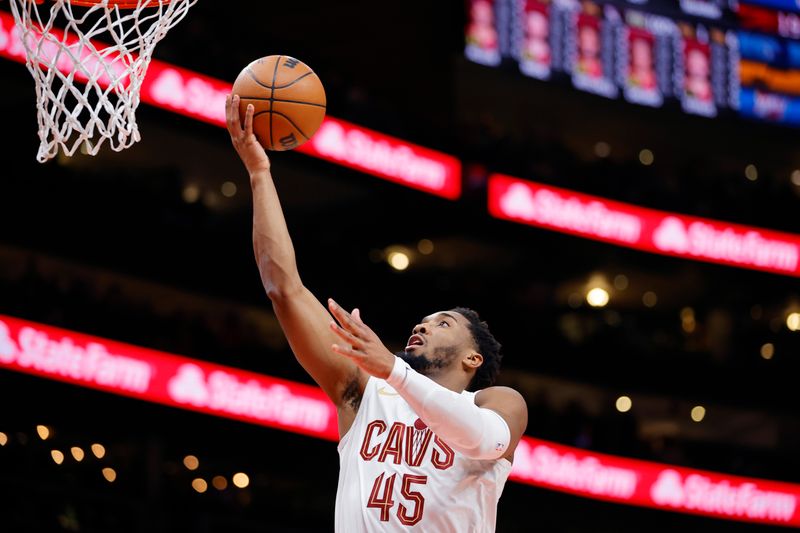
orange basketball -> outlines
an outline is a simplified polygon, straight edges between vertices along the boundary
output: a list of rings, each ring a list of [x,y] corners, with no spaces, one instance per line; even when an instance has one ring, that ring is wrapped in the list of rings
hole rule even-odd
[[[255,60],[242,70],[233,85],[232,94],[240,95],[240,115],[243,125],[247,104],[253,104],[255,109],[253,124],[253,131],[261,145],[268,150],[282,151],[293,149],[308,141],[321,125],[326,112],[326,98],[324,88],[318,76],[303,62],[286,55],[271,55]]]

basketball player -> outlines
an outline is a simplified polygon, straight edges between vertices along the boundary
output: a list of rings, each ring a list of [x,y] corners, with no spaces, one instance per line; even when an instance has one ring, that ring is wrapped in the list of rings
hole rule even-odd
[[[227,124],[232,143],[250,175],[254,206],[253,239],[255,257],[264,287],[297,360],[331,399],[338,411],[340,472],[335,514],[335,530],[342,533],[384,531],[463,532],[494,532],[498,500],[510,471],[513,454],[527,423],[527,406],[519,393],[509,388],[490,386],[474,393],[465,389],[492,384],[499,369],[499,345],[475,312],[463,307],[432,313],[415,326],[404,351],[394,356],[362,319],[358,309],[348,312],[329,298],[326,309],[303,284],[297,270],[293,248],[270,171],[270,161],[252,133],[254,106],[248,105],[244,125],[240,125],[238,96],[232,95],[226,101]]]

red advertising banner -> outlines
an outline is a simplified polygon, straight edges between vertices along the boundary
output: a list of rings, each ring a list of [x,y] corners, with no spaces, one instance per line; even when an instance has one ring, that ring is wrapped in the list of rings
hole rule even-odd
[[[133,398],[290,431],[333,441],[338,440],[336,410],[320,389],[242,370],[155,351],[0,315],[0,368],[21,372]],[[800,485],[741,477],[601,454],[548,442],[525,436],[517,447],[510,479],[517,482],[605,501],[741,521],[800,527]]]
[[[516,450],[510,479],[520,482],[600,500],[735,520],[787,526],[800,526],[800,485],[734,476],[600,454],[525,437]]]
[[[72,332],[0,315],[0,367],[129,397],[304,434],[334,441],[338,440],[336,409],[320,389],[313,387],[223,366]]]
[[[317,133],[297,151],[422,191],[449,199],[458,199],[461,193],[461,162],[455,157],[410,143],[327,115]],[[142,84],[140,96],[142,102],[199,120],[225,127],[225,98],[232,88],[232,84],[153,59],[150,64],[147,75]],[[0,10],[0,56],[25,63],[25,51],[11,14]],[[73,67],[68,54],[64,54],[58,69],[67,72]],[[100,84],[106,88],[109,82],[101,79]],[[109,67],[114,65],[109,58]]]
[[[461,163],[457,158],[416,145],[336,119],[327,116],[320,128],[310,141],[299,147],[298,151],[367,173],[375,175],[394,182],[453,200],[458,199],[461,194]]]
[[[758,228],[658,211],[588,195],[499,174],[490,175],[488,190],[488,209],[494,217],[650,252],[793,276],[800,276],[800,236]]]

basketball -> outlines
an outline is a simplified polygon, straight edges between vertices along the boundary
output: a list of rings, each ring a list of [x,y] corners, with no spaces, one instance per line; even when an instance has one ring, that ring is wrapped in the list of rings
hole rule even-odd
[[[232,93],[240,96],[240,116],[243,125],[248,103],[253,105],[255,109],[253,121],[253,131],[261,145],[267,150],[284,151],[298,147],[310,139],[320,126],[326,113],[326,98],[324,88],[318,76],[303,62],[286,55],[270,55],[253,61],[243,69],[234,82]]]

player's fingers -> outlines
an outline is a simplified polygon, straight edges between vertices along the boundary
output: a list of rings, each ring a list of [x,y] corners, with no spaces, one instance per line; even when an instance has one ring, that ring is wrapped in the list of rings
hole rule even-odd
[[[363,341],[359,338],[348,331],[340,327],[335,321],[331,321],[329,325],[331,330],[339,336],[343,340],[349,344],[357,349],[363,348]]]
[[[375,335],[369,326],[366,325],[362,318],[360,313],[360,309],[355,308],[351,314],[352,317],[359,329],[359,334],[362,338],[367,339],[371,335]]]
[[[241,128],[239,114],[239,96],[234,94],[232,97],[230,118],[231,122],[231,127],[233,131],[239,133],[242,131]]]
[[[252,129],[254,113],[254,107],[252,104],[248,104],[247,107],[245,117],[244,132],[248,135],[252,134]]]
[[[228,94],[226,97],[225,109],[226,113],[226,124],[228,128],[229,132],[232,131],[232,116],[231,109],[232,95]]]
[[[350,314],[337,303],[333,299],[329,299],[328,302],[330,311],[342,326],[352,332],[358,332],[360,328],[359,324],[354,320]]]
[[[350,346],[343,345],[334,343],[330,348],[336,353],[345,356],[352,359],[357,360],[362,358],[363,354],[358,351]]]

